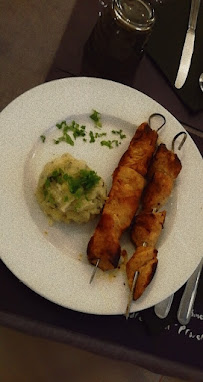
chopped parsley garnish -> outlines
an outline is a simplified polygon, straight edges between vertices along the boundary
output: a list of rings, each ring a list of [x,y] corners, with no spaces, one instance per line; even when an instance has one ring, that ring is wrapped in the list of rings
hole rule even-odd
[[[64,135],[55,140],[54,141],[55,144],[58,144],[62,141],[67,142],[65,143],[72,145],[70,146],[74,146],[74,141],[72,139],[69,134],[65,133],[64,134]]]
[[[66,143],[72,145],[70,146],[74,146],[74,142],[70,136],[70,135],[66,133],[65,136],[65,141]]]
[[[80,199],[83,195],[85,198],[87,193],[98,183],[101,178],[97,175],[95,171],[91,170],[81,169],[76,176],[72,176],[66,173],[62,169],[58,169],[53,171],[51,175],[47,178],[44,184],[44,197],[49,203],[54,203],[54,199],[50,192],[51,184],[55,183],[62,184],[67,183],[70,193],[74,194],[77,199]],[[68,195],[64,197],[64,202],[68,201]]]
[[[126,137],[125,133],[124,135],[122,129],[118,130],[112,130],[112,133],[115,134],[119,135],[120,139],[122,139],[126,138]]]
[[[88,142],[93,143],[95,142],[95,138],[93,133],[91,130],[89,133],[90,139],[91,140]]]
[[[96,132],[95,134],[91,131],[89,132],[90,140],[89,142],[92,143],[94,143],[96,139],[107,135],[107,133],[100,133]]]
[[[95,134],[95,138],[99,138],[103,136],[106,136],[108,134],[106,133],[100,133],[96,132]]]
[[[72,146],[74,146],[74,142],[69,133],[67,132],[72,132],[74,139],[81,136],[83,137],[86,135],[85,128],[87,128],[83,125],[80,126],[80,125],[73,120],[69,126],[66,122],[67,121],[63,121],[60,123],[56,124],[57,128],[61,130],[62,130],[63,135],[56,139],[54,141],[55,144],[58,144],[63,141]]]
[[[44,199],[48,200],[46,201],[52,204],[56,203],[55,202],[55,200],[53,196],[49,191],[51,183],[51,178],[49,177],[48,176],[44,184],[43,189]]]
[[[58,170],[54,170],[49,178],[46,178],[51,182],[55,181],[57,183],[62,184],[63,182],[63,175],[64,173],[62,169],[60,167]]]
[[[40,137],[43,143],[45,142],[46,138],[46,136],[45,135],[41,135]]]
[[[70,145],[74,147],[75,141],[78,137],[82,137],[83,142],[94,143],[98,139],[108,135],[106,132],[100,132],[86,131],[86,125],[79,125],[74,119],[69,124],[64,120],[56,124],[56,127],[61,131],[62,135],[57,138],[53,140],[55,144],[59,144],[61,142],[65,142]],[[94,126],[98,128],[102,128],[101,118],[101,114],[97,111],[93,109],[91,115],[89,115],[90,119],[94,122]],[[122,143],[116,139],[110,140],[99,140],[101,145],[102,146],[106,146],[111,149],[120,145]],[[121,128],[120,130],[111,130],[112,134],[116,135],[119,140],[123,140],[126,136]],[[42,142],[45,142],[46,137],[43,135],[40,136]],[[89,139],[87,138],[89,134]]]
[[[100,178],[95,172],[96,171],[82,169],[76,177],[71,176],[65,173],[62,178],[68,183],[69,189],[72,194],[75,194],[76,197],[79,198],[84,194],[85,194],[89,191],[99,182]]]
[[[51,183],[49,178],[47,178],[45,182],[45,187],[46,189],[49,188]]]
[[[63,121],[59,124],[58,122],[56,125],[58,129],[62,129],[66,124],[66,121]]]
[[[73,135],[75,139],[80,136],[83,136],[83,138],[86,134],[85,129],[86,127],[84,125],[80,126],[79,124],[74,121],[72,121],[71,125],[69,127],[70,129],[73,133]]]
[[[95,110],[93,110],[93,112],[90,116],[90,117],[94,122],[95,127],[99,127],[100,128],[102,127],[101,118],[101,114]]]
[[[55,200],[52,194],[50,193],[49,192],[47,201],[51,204],[55,204]]]
[[[99,143],[103,146],[107,146],[110,150],[111,149],[116,146],[116,147],[120,146],[118,145],[122,143],[117,141],[119,140],[115,140],[109,141],[111,140],[106,141],[104,140]]]
[[[80,176],[81,184],[85,191],[89,191],[91,189],[98,183],[101,178],[97,175],[95,171],[91,170],[81,169],[80,172]]]

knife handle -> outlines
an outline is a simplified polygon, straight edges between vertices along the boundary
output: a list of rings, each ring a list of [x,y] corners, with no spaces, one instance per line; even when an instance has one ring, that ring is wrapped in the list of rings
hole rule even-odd
[[[199,9],[200,4],[201,0],[192,0],[191,5],[190,15],[189,19],[189,23],[188,28],[194,30],[195,32],[197,21],[197,20]]]
[[[181,325],[185,325],[189,323],[191,316],[194,303],[197,291],[198,285],[199,280],[202,268],[202,260],[199,265],[189,279],[186,285],[184,292],[182,296],[177,315],[178,320]]]

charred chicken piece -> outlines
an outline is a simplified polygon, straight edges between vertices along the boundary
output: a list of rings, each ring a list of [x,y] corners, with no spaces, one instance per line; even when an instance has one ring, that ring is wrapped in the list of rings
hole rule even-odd
[[[165,144],[160,144],[155,154],[151,164],[148,171],[147,176],[150,180],[153,177],[154,173],[158,171],[164,173],[168,175],[174,180],[176,179],[180,172],[182,168],[181,162],[180,161],[178,157],[174,152],[167,149]]]
[[[138,127],[134,136],[131,141],[128,149],[121,158],[118,166],[126,166],[132,168],[143,176],[145,176],[147,172],[150,162],[155,150],[157,141],[158,135],[156,131],[151,129],[147,123],[143,123]]]
[[[117,267],[121,252],[119,241],[122,234],[130,225],[139,204],[141,196],[145,183],[145,179],[138,173],[130,168],[122,166],[116,169],[113,175],[113,184],[107,200],[104,207],[101,218],[92,237],[89,242],[87,250],[87,255],[90,262],[95,265],[98,259],[100,259],[99,266],[104,271]]]
[[[133,295],[133,299],[136,300],[142,295],[146,288],[152,280],[155,273],[158,261],[157,256],[158,251],[152,247],[147,247],[141,246],[143,247],[138,247],[133,255],[126,265],[126,271],[129,285],[130,289],[131,289],[135,272],[138,271],[139,273],[136,283]]]
[[[167,149],[165,145],[161,144],[158,148],[148,172],[147,176],[150,180],[144,191],[142,201],[142,210],[145,212],[150,212],[154,210],[154,209],[159,210],[167,201],[171,193],[173,188],[174,182],[181,170],[182,166],[178,156],[171,151]]]
[[[148,246],[155,247],[164,224],[166,214],[166,210],[161,212],[147,213],[140,213],[140,214],[136,216],[135,222],[132,228],[131,234],[131,238],[136,247],[142,246],[144,243]]]
[[[174,181],[168,174],[161,172],[158,171],[154,173],[153,177],[149,183],[147,185],[143,194],[142,203],[142,211],[146,213],[147,212],[152,212],[153,210],[157,210],[157,211],[167,203],[169,197],[170,197],[173,187]]]

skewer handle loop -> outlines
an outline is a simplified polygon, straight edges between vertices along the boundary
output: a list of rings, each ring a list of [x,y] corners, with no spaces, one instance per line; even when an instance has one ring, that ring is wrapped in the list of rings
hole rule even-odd
[[[180,132],[177,134],[175,136],[172,141],[172,150],[174,153],[175,147],[175,142],[177,138],[181,135],[185,135],[184,136],[178,147],[178,150],[180,150],[185,142],[187,138],[187,133],[183,131],[181,132]]]
[[[161,125],[160,125],[156,131],[158,132],[166,123],[166,119],[162,114],[158,113],[154,113],[150,115],[148,122],[148,123],[151,128],[151,123],[153,118],[156,117],[161,117],[163,121]]]

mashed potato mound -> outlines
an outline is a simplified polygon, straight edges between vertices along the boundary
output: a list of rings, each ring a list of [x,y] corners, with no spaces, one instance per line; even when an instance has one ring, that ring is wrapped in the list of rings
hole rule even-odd
[[[69,154],[65,154],[46,164],[40,176],[36,192],[36,197],[39,204],[44,213],[48,215],[53,221],[61,221],[67,223],[73,222],[82,223],[87,222],[98,214],[99,214],[105,202],[107,195],[107,190],[103,180],[97,175],[95,171],[91,170],[84,161],[78,160],[74,158]]]

